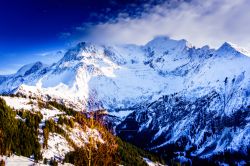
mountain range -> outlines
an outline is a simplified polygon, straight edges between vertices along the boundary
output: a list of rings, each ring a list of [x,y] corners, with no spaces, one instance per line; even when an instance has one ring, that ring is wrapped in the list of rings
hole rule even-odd
[[[15,74],[0,76],[0,94],[4,95],[17,94],[27,97],[41,99],[45,101],[55,100],[60,103],[80,111],[94,111],[100,109],[107,109],[107,120],[112,123],[116,134],[127,141],[131,142],[145,149],[162,154],[174,155],[183,160],[188,160],[193,157],[210,158],[228,153],[240,153],[244,157],[236,158],[240,162],[247,162],[250,146],[250,53],[244,49],[227,42],[217,49],[212,49],[207,46],[197,48],[185,40],[174,40],[164,36],[159,36],[142,46],[130,44],[124,45],[105,45],[82,42],[68,50],[58,62],[51,65],[46,65],[41,62],[37,62],[23,66]]]

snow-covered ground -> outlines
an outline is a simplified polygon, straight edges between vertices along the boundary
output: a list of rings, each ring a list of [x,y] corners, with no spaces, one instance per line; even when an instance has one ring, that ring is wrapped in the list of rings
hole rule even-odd
[[[0,157],[0,159],[4,159],[6,166],[44,166],[47,165],[42,163],[42,162],[35,163],[37,162],[35,162],[31,159],[26,157],[14,155],[13,155],[9,157],[5,156],[1,157],[3,158]],[[72,166],[74,165],[67,163],[63,163],[65,164],[58,163],[59,166]]]
[[[117,117],[121,119],[123,119],[129,115],[129,114],[133,112],[134,111],[128,110],[130,111],[114,111],[109,113],[109,115]]]
[[[71,147],[65,138],[60,135],[56,133],[49,133],[48,146],[48,148],[42,150],[42,153],[43,157],[49,159],[54,158],[58,160],[60,160],[64,159],[66,153],[67,154],[69,152],[74,150],[73,147]]]
[[[26,157],[13,155],[9,157],[4,156],[6,157],[3,157],[5,162],[6,166],[30,166],[35,164],[35,162],[31,159]],[[42,163],[41,165],[43,165]]]
[[[149,166],[165,166],[159,163],[155,162],[154,162],[147,158],[143,158],[143,159],[148,165]]]
[[[37,110],[38,110],[37,102],[36,100],[28,99],[29,98],[16,97],[2,96],[2,97],[6,102],[8,106],[17,110],[21,110],[22,109],[31,111],[32,109]]]

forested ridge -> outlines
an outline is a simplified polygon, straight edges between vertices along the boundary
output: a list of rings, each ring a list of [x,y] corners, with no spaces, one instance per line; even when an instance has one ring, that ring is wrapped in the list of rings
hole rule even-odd
[[[42,145],[40,144],[38,139],[39,131],[38,133],[39,125],[44,116],[38,111],[30,110],[15,110],[7,105],[4,99],[0,98],[0,154],[2,155],[9,156],[13,154],[27,157],[44,163],[45,164],[57,165],[56,162],[63,162],[71,163],[75,165],[87,165],[89,162],[92,165],[115,165],[119,164],[130,165],[147,165],[143,158],[144,157],[148,158],[153,161],[160,161],[161,159],[155,155],[138,148],[135,146],[125,142],[112,134],[111,130],[106,127],[102,121],[98,119],[96,115],[92,118],[86,113],[78,112],[74,110],[56,102],[48,102],[38,101],[38,105],[40,109],[45,108],[55,108],[65,113],[65,114],[59,116],[58,120],[48,119],[45,122],[45,126],[42,127],[44,140]],[[74,148],[74,150],[68,153],[63,161],[59,161],[54,159],[43,158],[41,150],[48,148],[49,133],[57,133],[64,137],[67,140],[68,144]],[[70,137],[68,132],[61,127],[66,125],[66,128],[73,128],[76,126],[80,126],[85,131],[87,128],[96,130],[100,133],[104,143],[96,141],[92,142],[92,144],[86,143],[84,147],[78,147]],[[88,155],[91,150],[91,160]]]
[[[42,119],[42,115],[38,113],[33,113],[26,111],[20,112],[16,112],[6,105],[6,103],[4,100],[0,98],[0,134],[1,132],[0,151],[1,155],[10,155],[14,153],[18,155],[29,157],[33,155],[35,160],[37,160],[41,159],[40,149],[41,149],[40,145],[38,141],[38,131],[39,123]]]

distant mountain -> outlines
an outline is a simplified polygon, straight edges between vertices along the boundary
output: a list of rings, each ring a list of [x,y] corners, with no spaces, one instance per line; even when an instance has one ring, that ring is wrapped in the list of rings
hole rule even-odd
[[[49,67],[39,62],[24,66],[15,75],[0,76],[0,94],[6,94],[17,93],[28,96],[37,97],[47,100],[55,99],[78,110],[86,109],[91,104],[93,110],[102,108],[107,109],[110,115],[118,116],[119,120],[116,124],[117,134],[129,141],[148,149],[162,152],[172,145],[179,147],[173,152],[190,152],[189,156],[210,157],[227,151],[234,152],[240,152],[246,155],[249,154],[250,136],[250,53],[240,47],[226,42],[217,50],[205,46],[201,48],[194,47],[187,40],[174,40],[167,37],[157,37],[143,46],[131,45],[99,45],[83,42],[68,50],[62,59]],[[134,130],[134,132],[124,132],[127,130]]]

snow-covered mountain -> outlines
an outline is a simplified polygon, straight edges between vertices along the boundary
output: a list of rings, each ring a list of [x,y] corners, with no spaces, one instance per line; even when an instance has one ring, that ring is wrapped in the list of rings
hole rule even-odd
[[[152,149],[160,148],[171,143],[177,142],[185,138],[183,145],[184,149],[188,149],[195,145],[196,149],[192,154],[197,155],[206,155],[230,149],[239,150],[250,145],[249,109],[250,103],[250,53],[235,45],[226,42],[217,50],[205,46],[201,48],[194,47],[187,40],[173,40],[167,37],[157,37],[143,46],[131,45],[99,45],[83,42],[66,52],[63,58],[53,65],[48,66],[38,62],[24,66],[16,74],[5,76],[0,76],[0,94],[18,93],[28,96],[39,97],[45,100],[56,99],[79,110],[86,109],[89,104],[109,110],[110,114],[122,117],[116,133],[133,142],[142,139],[137,133],[151,135],[146,142],[145,147]],[[123,128],[136,130],[137,134],[122,133]],[[243,122],[239,124],[231,119],[238,114]],[[220,129],[213,129],[217,117],[220,124]],[[231,120],[230,125],[225,122],[227,117]],[[210,151],[206,153],[205,149],[210,147]]]
[[[94,95],[96,100],[100,103],[102,107],[110,109],[123,108],[128,108],[144,102],[153,101],[164,95],[170,94],[186,90],[193,90],[201,87],[205,88],[220,88],[226,77],[233,79],[237,76],[242,75],[247,76],[249,69],[248,65],[249,58],[245,56],[243,51],[228,43],[223,44],[218,50],[212,50],[207,46],[197,49],[184,40],[172,40],[166,37],[157,37],[144,46],[128,45],[111,46],[97,45],[83,42],[68,51],[61,60],[51,66],[47,66],[39,62],[23,66],[15,75],[0,76],[0,93],[16,93],[19,91],[28,93],[33,92],[36,94],[47,94],[53,97],[61,98],[72,102],[84,106],[89,96]]]

